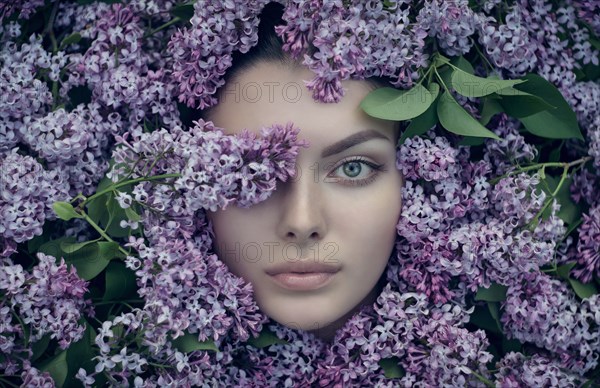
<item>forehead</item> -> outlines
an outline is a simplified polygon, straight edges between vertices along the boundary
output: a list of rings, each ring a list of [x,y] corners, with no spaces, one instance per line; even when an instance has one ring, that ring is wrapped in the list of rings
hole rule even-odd
[[[365,114],[360,107],[360,102],[374,88],[369,82],[354,80],[343,81],[345,96],[337,103],[322,103],[314,100],[311,92],[305,85],[305,80],[312,80],[316,74],[303,66],[289,66],[274,62],[259,62],[258,64],[241,72],[224,86],[219,102],[210,112],[209,118],[216,126],[224,128],[226,133],[238,133],[245,128],[258,133],[262,127],[278,124],[294,123],[304,135],[311,131],[335,134],[351,133],[365,129],[374,129],[392,132],[393,122],[373,118]]]

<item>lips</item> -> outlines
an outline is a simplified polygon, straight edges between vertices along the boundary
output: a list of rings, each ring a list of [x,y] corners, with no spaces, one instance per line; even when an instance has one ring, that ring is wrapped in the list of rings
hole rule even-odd
[[[332,281],[336,273],[340,270],[339,266],[330,265],[321,263],[309,262],[297,262],[293,263],[284,263],[265,271],[280,287],[293,291],[313,291],[324,287]]]
[[[272,276],[284,273],[335,273],[340,270],[340,266],[333,265],[329,264],[319,263],[306,261],[306,262],[283,263],[268,270],[266,270],[266,273]]]

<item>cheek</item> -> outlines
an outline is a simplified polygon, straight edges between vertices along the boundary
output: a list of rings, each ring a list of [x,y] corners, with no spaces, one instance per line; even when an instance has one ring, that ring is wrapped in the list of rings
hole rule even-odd
[[[401,199],[401,190],[398,185],[392,185],[388,187],[381,187],[377,190],[365,194],[366,198],[356,199],[348,199],[339,209],[335,217],[338,219],[337,225],[342,231],[341,235],[345,239],[342,243],[350,248],[349,252],[360,252],[359,258],[366,256],[379,263],[386,263],[393,248],[397,237],[396,225],[400,216],[402,206]]]
[[[258,267],[254,260],[264,254],[262,242],[273,240],[268,233],[267,223],[270,216],[265,211],[253,208],[244,209],[233,206],[207,215],[212,225],[214,233],[213,249],[218,256],[229,268],[236,275],[245,277]],[[245,259],[246,254],[250,259]]]

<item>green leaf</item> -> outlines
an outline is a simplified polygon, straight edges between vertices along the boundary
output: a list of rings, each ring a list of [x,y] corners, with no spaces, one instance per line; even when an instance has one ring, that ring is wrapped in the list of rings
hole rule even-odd
[[[136,293],[137,289],[136,277],[133,271],[125,266],[122,262],[116,261],[111,261],[106,269],[105,276],[105,291],[103,296],[103,300],[113,300],[126,299]]]
[[[489,97],[489,96],[484,98],[483,103],[483,107],[481,113],[481,117],[479,121],[483,126],[487,125],[493,116],[504,111],[502,106],[497,98]]]
[[[106,207],[106,203],[108,199],[109,193],[107,193],[88,202],[86,206],[88,215],[94,222],[105,228],[108,223],[109,215],[108,211]],[[99,191],[99,189],[96,190]]]
[[[433,63],[432,65],[436,67],[441,67],[446,64],[450,63],[450,60],[442,55],[438,53],[435,56],[434,54]]]
[[[77,342],[71,344],[67,350],[67,355],[66,359],[68,367],[68,377],[67,384],[71,387],[73,382],[76,381],[74,376],[78,372],[79,368],[83,368],[89,372],[92,372],[96,363],[93,359],[96,355],[93,349],[96,333],[93,328],[85,319],[84,322],[79,322],[80,324],[85,323],[85,329],[83,337]],[[98,378],[100,375],[96,379],[96,386],[101,386]]]
[[[518,117],[525,127],[529,132],[541,137],[557,139],[562,139],[575,138],[584,140],[578,124],[576,115],[573,111],[560,92],[555,86],[540,76],[535,74],[528,74],[524,78],[527,82],[514,86],[518,89],[534,95],[541,98],[556,109],[542,111],[526,117]]]
[[[437,106],[437,100],[435,100],[424,113],[412,119],[409,125],[406,129],[402,134],[399,140],[399,145],[403,144],[405,140],[411,137],[415,136],[419,136],[424,134],[434,126],[438,123],[436,110]],[[431,84],[429,87],[431,92],[433,88],[439,90],[439,85],[435,84]]]
[[[560,146],[555,148],[549,153],[548,158],[548,162],[560,162],[560,157],[562,149],[563,145],[564,147],[565,140],[562,140]]]
[[[171,14],[176,17],[178,17],[183,20],[186,21],[190,20],[193,17],[194,13],[193,2],[189,2],[191,3],[187,3],[176,6],[171,9]]]
[[[440,96],[437,106],[437,111],[440,122],[445,129],[453,133],[465,136],[484,137],[495,138],[493,139],[501,140],[498,136],[483,126],[476,120],[463,108],[459,104],[447,91]]]
[[[101,258],[109,261],[115,258],[123,258],[125,257],[119,249],[119,244],[115,242],[108,241],[97,242],[98,246],[98,253]]]
[[[408,90],[399,90],[394,88],[388,87],[379,88],[369,93],[363,100],[360,105],[363,110],[369,115],[381,119],[399,121],[412,119],[424,113],[434,101],[439,91],[438,85],[432,82],[431,86],[434,93],[419,84]]]
[[[120,207],[120,206],[112,194],[107,198],[106,207],[109,214],[109,219],[105,230],[109,236],[114,237],[128,237],[130,228],[123,228],[119,225],[122,220],[127,220],[129,219],[124,209]]]
[[[126,215],[130,221],[139,222],[141,219],[140,215],[135,212],[131,207],[124,209]]]
[[[46,362],[39,368],[41,371],[45,371],[49,373],[53,379],[57,387],[61,387],[64,383],[66,379],[68,370],[68,366],[66,361],[67,351],[65,350]]]
[[[103,195],[92,200],[86,204],[87,212],[88,216],[95,222],[101,226],[106,227],[109,217],[107,209],[107,202],[110,195],[112,195],[111,193],[107,193]],[[108,177],[104,176],[96,188],[95,192],[100,192],[114,184]],[[114,160],[112,158],[109,163],[111,169],[114,164]]]
[[[75,237],[61,237],[61,238],[54,240],[49,241],[43,244],[38,248],[38,252],[44,253],[44,254],[52,256],[58,259],[64,256],[64,252],[60,247],[63,242],[70,243],[75,243]]]
[[[451,87],[458,93],[467,97],[483,97],[520,83],[524,81],[521,80],[502,80],[490,78],[483,78],[468,73],[456,67],[451,78]]]
[[[476,306],[474,311],[470,316],[469,322],[473,324],[478,327],[490,332],[498,334],[503,334],[498,328],[498,324],[492,316],[490,312],[488,307],[484,306]]]
[[[485,142],[485,138],[477,137],[465,137],[457,143],[459,144],[457,145],[466,146],[479,146],[484,144]]]
[[[469,74],[474,74],[474,69],[471,63],[462,56],[458,56],[453,58],[450,63],[457,67],[461,70]]]
[[[289,342],[278,338],[275,334],[268,330],[269,329],[264,328],[261,332],[257,338],[249,338],[248,343],[257,348],[262,348],[270,346],[276,344],[285,344]]]
[[[555,196],[556,200],[560,203],[561,207],[557,215],[560,218],[566,223],[570,224],[580,218],[582,214],[580,207],[571,199],[570,189],[572,182],[572,177],[566,178],[561,187]],[[546,181],[551,191],[550,194],[556,189],[560,180],[558,177],[546,176]]]
[[[556,109],[551,105],[541,98],[530,94],[522,94],[524,95],[504,96],[500,99],[500,103],[508,115],[517,118],[527,117],[543,111]]]
[[[82,214],[77,213],[71,204],[67,202],[58,201],[53,204],[53,208],[57,216],[62,220],[67,221],[73,218],[83,218]]]
[[[100,247],[105,246],[106,242],[95,242],[94,244],[89,244],[70,254],[64,256],[67,263],[74,265],[80,278],[86,280],[90,280],[94,278],[104,270],[110,261],[111,260],[105,258],[106,255],[101,254]],[[111,245],[115,243],[107,243]]]
[[[566,280],[570,279],[570,271],[576,264],[575,260],[574,261],[562,265],[557,268],[557,275]]]
[[[60,244],[60,248],[64,253],[69,254],[73,253],[79,250],[87,245],[92,244],[98,241],[99,240],[94,240],[90,241],[87,241],[79,243],[71,243],[66,241],[62,241]]]
[[[33,354],[31,360],[34,361],[36,360],[44,353],[48,346],[50,341],[50,334],[45,334],[42,338],[35,342],[31,346]]]
[[[60,50],[64,49],[66,47],[71,44],[75,44],[79,42],[82,38],[81,34],[77,32],[74,33],[64,38],[60,44]]]
[[[218,349],[212,340],[202,342],[198,340],[197,335],[187,334],[187,333],[171,341],[173,344],[180,352],[187,353],[198,350],[205,350],[218,351]]]
[[[383,370],[386,378],[401,378],[405,375],[405,371],[400,364],[400,359],[397,357],[393,357],[389,358],[384,358],[379,361],[379,365]]]
[[[503,337],[502,340],[502,349],[504,353],[513,352],[521,352],[522,350],[522,346],[521,342],[515,339],[510,339],[510,340]]]
[[[508,87],[497,91],[495,94],[500,97],[505,97],[524,96],[532,96],[532,94],[522,91],[513,87]]]
[[[500,302],[506,300],[506,295],[507,287],[496,283],[492,283],[490,287],[488,288],[479,287],[477,292],[475,296],[475,300],[479,301],[479,300],[491,302]]]
[[[441,83],[447,87],[445,88],[449,88],[451,86],[451,82],[452,76],[454,71],[452,67],[448,66],[445,66],[438,71],[438,72]]]
[[[487,302],[488,309],[497,326],[499,331],[501,332],[503,331],[502,326],[500,321],[500,317],[499,306],[497,302]]]
[[[593,282],[587,283],[583,283],[573,278],[569,278],[569,281],[573,289],[578,296],[583,299],[590,297],[598,293],[597,289]]]

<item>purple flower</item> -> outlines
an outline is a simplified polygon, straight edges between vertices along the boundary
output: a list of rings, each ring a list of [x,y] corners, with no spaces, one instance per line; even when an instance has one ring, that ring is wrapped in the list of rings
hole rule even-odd
[[[52,205],[55,201],[62,201],[69,200],[69,185],[64,174],[57,170],[47,171],[33,158],[29,156],[20,156],[15,148],[12,153],[0,158],[0,171],[2,175],[0,181],[0,213],[4,216],[0,217],[0,234],[5,238],[20,242],[26,241],[42,233],[42,227],[47,219],[56,219]]]
[[[572,271],[574,276],[585,283],[590,282],[594,276],[600,279],[600,207],[598,205],[590,209],[589,213],[583,215],[583,222],[578,229],[579,233],[579,241],[577,245],[577,256],[578,264]]]
[[[524,386],[543,386],[578,387],[582,380],[581,376],[569,372],[562,369],[560,363],[553,359],[549,359],[541,355],[535,354],[531,356],[526,356],[520,353],[513,352],[509,352],[495,365],[499,371],[494,375],[497,386],[504,388],[516,388]]]
[[[231,56],[234,51],[245,53],[258,42],[258,16],[267,1],[263,0],[257,0],[249,2],[241,2],[229,1],[218,3],[203,0],[194,2],[194,15],[190,21],[192,26],[176,32],[169,42],[169,52],[174,58],[172,75],[174,84],[178,85],[178,98],[188,106],[203,109],[217,103],[217,99],[213,96],[218,88],[224,85],[223,77],[226,70],[232,65]]]

